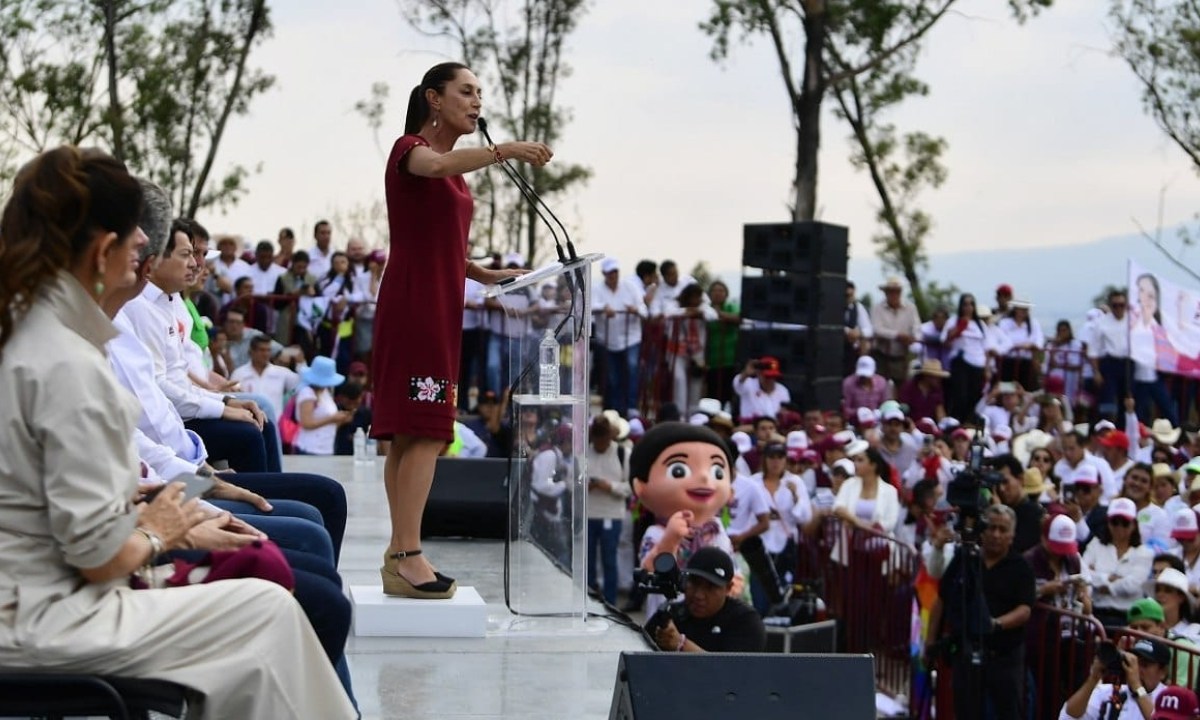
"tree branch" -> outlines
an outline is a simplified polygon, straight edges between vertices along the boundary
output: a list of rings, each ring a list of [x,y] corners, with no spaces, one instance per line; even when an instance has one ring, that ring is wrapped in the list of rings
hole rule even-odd
[[[843,82],[849,77],[857,76],[874,68],[885,62],[893,56],[920,39],[940,20],[957,0],[944,0],[942,7],[928,18],[923,24],[917,27],[914,31],[891,47],[879,53],[856,67],[846,67],[840,72],[829,77],[827,83],[832,84]]]
[[[788,55],[774,10],[764,7],[767,18],[766,23],[780,64],[781,74],[785,84],[794,117],[798,120],[801,112],[800,103],[800,94],[796,87],[793,73]]]

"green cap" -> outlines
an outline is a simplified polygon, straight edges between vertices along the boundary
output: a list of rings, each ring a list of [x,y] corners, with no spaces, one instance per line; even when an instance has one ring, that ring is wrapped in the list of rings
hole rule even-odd
[[[1153,598],[1144,598],[1133,603],[1128,611],[1127,618],[1130,623],[1142,620],[1150,620],[1161,623],[1165,621],[1164,611],[1161,605]]]
[[[1193,459],[1185,465],[1183,467],[1184,472],[1191,473],[1200,473],[1200,457],[1193,458]]]

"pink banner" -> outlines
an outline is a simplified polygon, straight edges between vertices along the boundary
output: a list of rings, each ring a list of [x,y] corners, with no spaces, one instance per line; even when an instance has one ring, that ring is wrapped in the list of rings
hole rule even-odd
[[[1129,264],[1129,295],[1130,347],[1133,360],[1144,365],[1152,365],[1160,372],[1200,378],[1200,292],[1182,288],[1154,273],[1147,271],[1131,260]]]

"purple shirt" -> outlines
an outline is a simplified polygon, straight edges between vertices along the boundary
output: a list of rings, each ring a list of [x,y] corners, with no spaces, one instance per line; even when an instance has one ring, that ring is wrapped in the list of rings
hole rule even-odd
[[[870,377],[870,383],[866,388],[859,384],[860,377],[856,374],[848,377],[843,381],[843,413],[845,417],[851,417],[858,408],[865,407],[875,411],[888,397],[889,393],[888,380],[877,374]]]
[[[912,377],[901,386],[897,399],[901,403],[909,407],[908,416],[914,419],[929,418],[938,419],[936,413],[937,408],[945,403],[941,382],[936,382],[927,395],[917,384],[918,377]]]

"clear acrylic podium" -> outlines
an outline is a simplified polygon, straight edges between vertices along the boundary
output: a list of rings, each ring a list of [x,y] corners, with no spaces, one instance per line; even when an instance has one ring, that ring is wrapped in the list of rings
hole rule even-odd
[[[599,254],[588,254],[565,265],[553,263],[507,285],[490,287],[488,294],[504,306],[503,337],[500,341],[501,385],[511,389],[512,455],[509,478],[509,519],[505,563],[506,604],[514,616],[508,626],[513,630],[581,631],[586,620],[587,588],[586,570],[587,490],[586,450],[589,413],[589,340],[591,332],[591,273]]]

